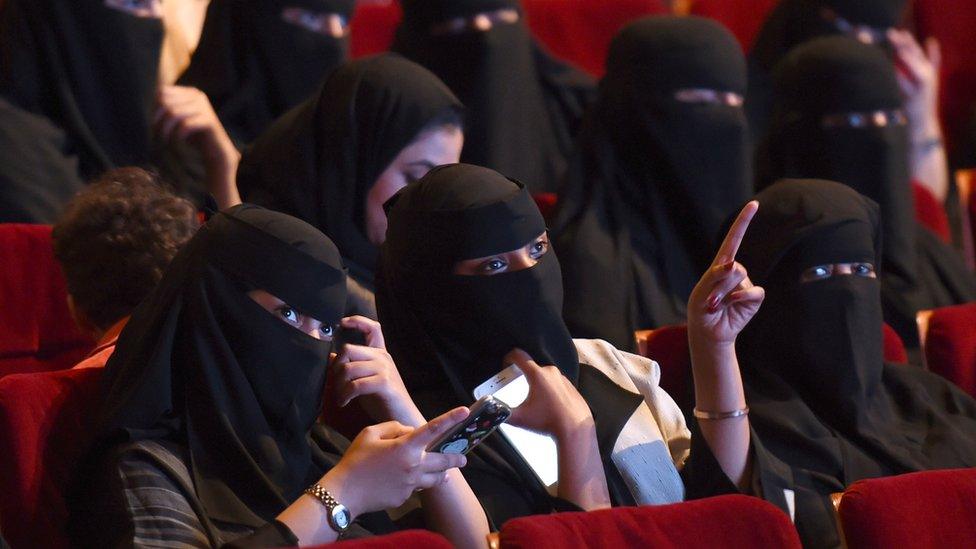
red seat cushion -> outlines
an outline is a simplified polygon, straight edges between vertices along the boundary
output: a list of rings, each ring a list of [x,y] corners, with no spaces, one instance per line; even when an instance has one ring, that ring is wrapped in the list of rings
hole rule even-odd
[[[0,452],[0,484],[5,492],[0,499],[0,529],[12,547],[67,547],[67,539],[64,529],[68,516],[63,492],[72,482],[76,465],[89,447],[99,391],[100,368],[10,375],[0,379],[0,438],[3,448]]]
[[[929,471],[855,482],[845,491],[839,507],[840,518],[848,547],[852,549],[895,548],[903,549],[970,548],[976,545],[976,469]]]
[[[903,364],[908,363],[908,355],[902,339],[893,328],[886,323],[883,323],[883,343],[884,347],[883,354],[885,362]]]
[[[317,546],[316,549],[330,548],[353,549],[453,549],[453,545],[445,538],[437,534],[423,530],[408,530],[388,535],[340,542]]]
[[[68,311],[65,283],[61,270],[54,258],[51,242],[51,227],[46,225],[0,224],[0,330],[0,377],[11,373],[52,370],[70,368],[93,347],[94,342],[77,328]]]
[[[779,0],[692,0],[691,13],[695,15],[716,19],[730,30],[736,37],[742,46],[744,51],[749,51],[753,43],[768,15],[777,4]]]
[[[914,194],[915,214],[917,221],[934,233],[942,240],[947,243],[951,243],[951,237],[948,216],[944,208],[939,202],[929,189],[914,181],[912,185]]]
[[[929,319],[928,330],[925,342],[925,352],[926,362],[930,370],[948,379],[976,398],[976,302],[936,309]]]
[[[391,0],[387,2],[379,1],[358,1],[350,25],[350,53],[353,58],[385,52],[389,49],[394,39],[396,29],[402,17],[399,4]]]
[[[558,199],[557,193],[534,193],[533,197],[543,217],[547,222],[551,220],[551,216],[554,214]]]
[[[514,519],[504,524],[500,533],[501,549],[608,548],[645,547],[685,549],[727,547],[800,548],[800,543],[796,531],[787,515],[772,505],[758,498],[739,495],[727,495],[675,504],[658,506],[626,507],[583,513],[563,513]]]

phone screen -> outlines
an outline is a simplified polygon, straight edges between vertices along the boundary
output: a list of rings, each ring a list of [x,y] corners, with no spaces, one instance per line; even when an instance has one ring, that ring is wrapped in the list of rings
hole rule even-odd
[[[523,457],[543,484],[549,489],[550,493],[554,493],[558,477],[558,456],[555,442],[551,437],[537,433],[508,424],[502,424],[499,429],[501,433]],[[529,385],[524,375],[519,375],[492,394],[495,398],[514,408],[521,404],[527,398],[529,391]]]

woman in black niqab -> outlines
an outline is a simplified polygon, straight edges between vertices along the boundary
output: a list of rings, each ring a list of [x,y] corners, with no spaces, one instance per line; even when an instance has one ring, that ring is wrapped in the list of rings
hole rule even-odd
[[[566,296],[563,314],[573,336],[606,339],[619,349],[635,350],[634,331],[685,322],[686,302],[701,273],[708,267],[721,236],[721,224],[751,196],[751,175],[746,124],[741,102],[746,87],[744,58],[732,34],[711,20],[694,17],[649,17],[629,25],[612,41],[598,99],[589,110],[560,193],[560,199],[553,223],[554,246],[561,258]]]
[[[73,154],[78,156],[80,177],[87,180],[114,166],[145,165],[152,159],[151,126],[163,32],[161,20],[154,17],[141,17],[107,5],[104,0],[82,0],[67,2],[51,0],[8,0],[3,4],[0,29],[0,93],[13,104],[30,112],[47,118],[66,133]]]
[[[908,4],[908,0],[782,0],[773,10],[763,25],[748,56],[749,86],[745,104],[753,137],[757,142],[765,134],[772,108],[772,72],[781,59],[793,48],[805,42],[821,36],[844,35],[883,48],[887,47],[886,30],[896,27],[902,20]]]
[[[783,180],[757,195],[761,206],[740,248],[739,259],[766,292],[766,302],[739,338],[737,345],[755,439],[767,451],[754,464],[754,474],[762,475],[764,495],[783,489],[795,491],[795,523],[806,546],[820,547],[840,545],[829,496],[857,480],[930,469],[976,466],[976,401],[945,380],[916,366],[887,364],[883,360],[881,285],[885,274],[872,272],[882,261],[880,216],[877,204],[839,183],[816,180]],[[853,264],[852,270],[844,272],[830,265]]]
[[[243,199],[298,217],[320,229],[336,243],[352,278],[364,288],[372,288],[378,241],[373,241],[368,232],[366,217],[367,198],[380,176],[401,151],[426,130],[447,125],[460,132],[460,104],[450,90],[426,69],[395,54],[384,54],[347,63],[330,75],[317,94],[282,116],[244,153],[238,173],[238,185]],[[408,173],[403,185],[416,176]]]
[[[893,64],[881,50],[845,37],[827,37],[814,40],[792,51],[775,70],[774,116],[758,158],[760,188],[781,177],[813,177],[839,181],[879,203],[882,213],[884,260],[881,265],[884,317],[910,348],[919,345],[915,317],[917,311],[976,300],[976,279],[956,251],[915,220],[909,163],[909,141],[902,99]]]
[[[346,24],[352,18],[354,0],[275,0],[271,1],[215,0],[209,5],[200,42],[185,73],[180,77],[179,84],[197,87],[206,93],[225,128],[237,144],[247,144],[254,140],[278,117],[313,93],[325,77],[348,58],[348,31],[341,37],[303,27],[285,18],[283,9],[302,9],[304,18],[338,15]]]
[[[458,96],[468,109],[466,141],[461,161],[491,168],[526,182],[532,192],[555,191],[585,108],[592,96],[593,87],[592,78],[547,53],[530,35],[517,0],[403,0],[403,19],[391,49],[425,66],[445,82]],[[456,18],[468,18],[498,10],[518,10],[520,20],[514,23],[497,22],[487,31],[464,30],[457,33],[433,33],[432,28]]]

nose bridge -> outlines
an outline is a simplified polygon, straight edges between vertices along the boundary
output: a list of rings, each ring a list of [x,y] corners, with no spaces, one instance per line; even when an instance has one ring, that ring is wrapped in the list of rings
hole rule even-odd
[[[512,253],[509,259],[509,271],[515,271],[532,267],[537,263],[537,259],[533,258],[527,249],[524,248]]]
[[[852,264],[848,263],[840,263],[834,265],[833,272],[834,275],[853,275],[853,268]]]
[[[490,17],[486,14],[481,13],[474,16],[471,20],[470,24],[473,29],[479,31],[487,31],[492,29],[493,23]]]
[[[343,21],[341,16],[337,14],[330,14],[328,17],[327,22],[329,34],[336,38],[341,38],[345,32],[343,25]]]

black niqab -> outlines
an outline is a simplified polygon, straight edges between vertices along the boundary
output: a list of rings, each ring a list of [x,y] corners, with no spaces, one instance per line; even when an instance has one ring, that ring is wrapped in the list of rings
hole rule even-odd
[[[476,14],[502,9],[520,9],[517,0],[403,0],[402,5],[404,16],[391,49],[429,68],[454,91],[469,110],[462,161],[495,169],[525,182],[533,192],[554,191],[562,173],[584,110],[592,94],[592,79],[578,70],[555,59],[541,48],[532,37],[524,21],[512,24],[500,23],[485,32],[468,32],[435,36],[430,33],[431,26],[454,17],[470,17]]]
[[[783,180],[757,195],[760,205],[736,257],[747,268],[753,281],[766,289],[766,299],[761,309],[740,336],[737,345],[753,430],[763,447],[788,466],[796,495],[796,524],[805,542],[822,547],[836,537],[832,508],[826,498],[857,480],[936,468],[976,466],[976,401],[945,380],[914,366],[884,364],[880,280],[844,274],[800,283],[802,271],[824,263],[879,262],[881,233],[878,205],[849,188],[834,182],[814,180]]]
[[[634,351],[634,330],[684,322],[687,298],[700,275],[710,263],[724,220],[752,194],[745,115],[739,105],[678,102],[673,95],[680,89],[705,89],[742,95],[745,90],[745,61],[733,35],[713,21],[695,17],[650,17],[628,25],[612,42],[597,102],[590,109],[560,193],[560,201],[553,225],[554,245],[561,257],[566,291],[565,319],[574,336],[605,339],[619,348]]]
[[[760,159],[760,187],[779,177],[816,177],[839,181],[877,202],[882,212],[884,259],[882,263],[885,318],[899,333],[909,346],[917,345],[916,312],[921,310],[976,300],[976,280],[956,252],[915,221],[909,162],[909,139],[906,125],[824,128],[822,120],[827,115],[900,110],[903,101],[896,78],[894,65],[881,50],[845,37],[826,37],[810,41],[791,52],[774,72],[774,114]]]
[[[421,180],[397,193],[387,205],[389,222],[387,239],[381,249],[381,264],[377,274],[377,306],[382,323],[398,327],[387,335],[388,344],[409,389],[426,415],[440,413],[457,404],[471,404],[473,389],[504,368],[503,356],[517,346],[527,352],[540,364],[555,364],[569,379],[576,380],[579,367],[576,349],[561,318],[562,292],[558,260],[550,250],[531,268],[489,276],[453,274],[453,267],[458,261],[511,251],[528,245],[545,232],[545,223],[526,187],[491,170],[464,164],[437,167]]]
[[[78,156],[81,176],[87,180],[114,166],[142,165],[149,162],[151,153],[151,123],[163,33],[162,23],[159,19],[137,17],[109,7],[101,0],[77,0],[69,2],[50,0],[8,0],[3,4],[0,38],[0,93],[16,106],[49,119],[67,134],[72,153]]]
[[[157,288],[132,316],[105,370],[106,392],[98,433],[103,443],[163,438],[186,445],[196,494],[209,519],[256,528],[273,519],[338,459],[324,453],[308,437],[319,411],[331,343],[314,338],[274,317],[245,294],[250,289],[262,289],[329,326],[340,320],[346,300],[345,278],[338,250],[324,235],[299,219],[244,204],[214,216],[176,257]]]
[[[222,123],[236,143],[250,143],[278,117],[313,93],[328,74],[346,60],[348,53],[348,36],[339,38],[314,32],[282,19],[282,10],[289,7],[301,8],[317,14],[329,13],[339,15],[349,22],[354,8],[354,0],[276,0],[255,2],[251,0],[216,0],[210,3],[200,41],[190,64],[178,83],[199,88],[207,94]]]
[[[322,230],[336,243],[351,274],[362,284],[371,285],[377,252],[366,236],[364,213],[366,196],[381,174],[395,158],[428,124],[449,111],[461,109],[461,105],[452,93],[428,70],[395,54],[384,54],[347,63],[331,74],[317,94],[282,116],[244,153],[238,174],[238,185],[244,199],[300,218]]]

